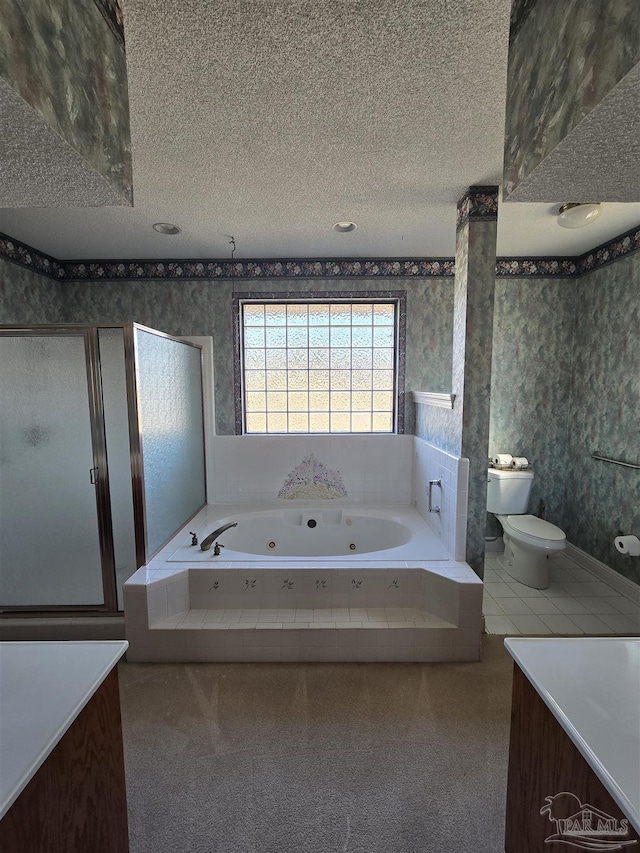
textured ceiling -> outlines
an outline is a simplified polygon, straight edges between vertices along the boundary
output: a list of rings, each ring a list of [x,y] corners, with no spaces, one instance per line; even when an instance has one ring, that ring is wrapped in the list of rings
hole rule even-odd
[[[510,0],[181,0],[124,0],[133,158],[134,208],[0,210],[0,230],[59,258],[230,257],[229,236],[236,238],[236,257],[453,256],[455,248],[455,202],[469,185],[501,182]],[[599,221],[583,231],[569,232],[556,226],[551,205],[501,204],[498,251],[500,255],[577,255],[639,223],[639,205],[606,205]],[[156,221],[175,222],[183,231],[176,237],[159,236],[150,227]],[[342,218],[357,221],[358,231],[348,234],[333,233],[331,225]]]
[[[20,95],[0,78],[0,115],[2,119],[2,140],[0,148],[1,179],[0,190],[3,205],[45,207],[55,203],[81,207],[87,204],[102,204],[117,205],[125,203],[104,178],[49,126],[40,113],[27,104]]]
[[[516,187],[509,197],[509,201],[537,201],[541,199],[561,202],[568,197],[577,202],[587,202],[595,199],[603,202],[609,200],[635,202],[640,198],[640,61],[556,146]],[[635,111],[628,108],[631,103],[636,105]],[[640,212],[640,204],[634,207]]]

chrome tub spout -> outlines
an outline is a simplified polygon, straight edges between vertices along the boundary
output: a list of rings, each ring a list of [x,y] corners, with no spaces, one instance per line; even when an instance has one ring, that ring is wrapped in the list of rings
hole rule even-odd
[[[237,522],[233,522],[222,526],[214,531],[207,537],[201,542],[200,546],[201,550],[206,551],[208,550],[217,538],[220,535],[229,528],[237,526]]]

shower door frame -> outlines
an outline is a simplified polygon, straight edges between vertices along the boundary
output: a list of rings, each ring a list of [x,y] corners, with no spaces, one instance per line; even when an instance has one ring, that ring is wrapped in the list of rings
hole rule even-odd
[[[124,336],[124,350],[126,370],[131,464],[136,552],[136,560],[138,568],[148,563],[184,525],[189,523],[206,505],[207,498],[206,467],[206,446],[203,381],[204,374],[202,346],[136,322],[122,325]],[[205,471],[205,501],[196,511],[177,528],[169,533],[166,539],[153,553],[149,553],[145,495],[144,462],[138,388],[139,362],[135,338],[136,329],[196,349],[200,351],[200,371],[202,402],[202,426],[203,471]]]
[[[75,335],[84,337],[84,343],[90,427],[94,468],[97,472],[95,485],[97,519],[104,604],[68,605],[4,605],[0,602],[0,616],[6,618],[15,614],[41,616],[45,614],[68,614],[72,612],[88,612],[107,615],[118,615],[117,593],[106,443],[98,345],[98,328],[122,328],[122,324],[32,324],[23,326],[0,325],[0,337],[33,337]]]

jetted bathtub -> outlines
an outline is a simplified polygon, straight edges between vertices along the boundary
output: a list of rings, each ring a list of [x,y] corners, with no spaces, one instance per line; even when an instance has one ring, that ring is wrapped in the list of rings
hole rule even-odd
[[[216,540],[223,546],[218,556],[214,556],[214,547],[202,552],[200,545],[191,545],[191,533],[173,539],[180,544],[167,558],[168,562],[205,562],[222,567],[229,563],[244,564],[258,561],[277,565],[283,561],[327,561],[327,565],[360,563],[365,554],[367,566],[372,561],[389,561],[448,560],[449,556],[441,541],[411,506],[383,508],[357,505],[340,508],[329,508],[314,506],[292,509],[286,508],[260,509],[236,506],[210,507],[193,521],[189,529],[195,532],[200,543],[216,529],[233,522],[238,525],[223,532]]]
[[[269,505],[207,506],[125,584],[125,621],[131,661],[478,661],[482,615],[482,582],[466,563],[453,561],[439,537],[412,506],[325,505],[279,502]],[[219,535],[220,555],[191,544],[193,531],[200,542],[221,526],[238,523]]]

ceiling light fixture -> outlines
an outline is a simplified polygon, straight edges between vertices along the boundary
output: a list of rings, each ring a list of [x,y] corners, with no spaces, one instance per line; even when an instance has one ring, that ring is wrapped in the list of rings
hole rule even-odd
[[[161,234],[170,235],[175,235],[180,233],[181,229],[177,226],[173,224],[163,222],[159,222],[152,225],[155,231]]]
[[[334,230],[340,233],[346,233],[354,231],[357,227],[356,223],[349,221],[339,221],[334,224],[333,227]]]
[[[574,229],[584,227],[594,221],[599,217],[601,212],[600,203],[567,203],[560,206],[557,218],[557,223],[562,227],[570,229]]]

